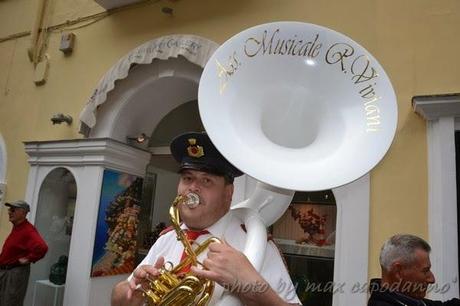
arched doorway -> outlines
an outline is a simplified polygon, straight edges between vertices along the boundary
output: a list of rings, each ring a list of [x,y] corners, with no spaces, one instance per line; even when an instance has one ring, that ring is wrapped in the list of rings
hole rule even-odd
[[[179,105],[197,97],[198,85],[204,66],[217,48],[218,44],[205,38],[193,35],[169,35],[152,40],[134,49],[122,58],[104,75],[87,104],[80,114],[81,127],[80,132],[89,138],[109,137],[126,143],[126,137],[141,132],[149,135],[161,119],[170,111]]]
[[[35,217],[35,226],[46,242],[48,246],[48,251],[45,257],[36,263],[32,265],[25,305],[30,305],[32,301],[34,289],[36,290],[35,297],[35,305],[45,305],[53,300],[54,291],[44,286],[36,286],[36,280],[48,280],[51,266],[58,261],[60,256],[69,256],[69,252],[72,232],[73,220],[77,195],[77,188],[76,181],[72,173],[68,169],[61,167],[53,170],[47,175],[40,187]],[[58,300],[63,298],[62,289],[59,293]]]
[[[147,210],[141,217],[138,233],[139,237],[139,261],[146,255],[149,249],[158,237],[159,232],[169,224],[169,209],[172,201],[175,197],[177,193],[177,183],[179,177],[177,173],[177,164],[169,153],[169,144],[174,137],[180,134],[190,131],[204,131],[204,130],[199,114],[197,100],[192,100],[182,104],[171,111],[166,115],[162,119],[157,125],[149,138],[148,144],[148,148],[152,153],[151,159],[146,169],[143,196]]]

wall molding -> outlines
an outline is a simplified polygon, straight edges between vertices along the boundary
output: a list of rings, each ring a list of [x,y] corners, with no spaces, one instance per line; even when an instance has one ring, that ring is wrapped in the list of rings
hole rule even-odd
[[[86,166],[90,165],[95,166],[101,166],[141,176],[145,175],[145,160],[149,160],[151,155],[150,152],[135,148],[121,142],[108,138],[94,138],[90,139],[82,139],[38,142],[40,141],[24,142],[26,152],[29,156],[28,162],[32,166]]]

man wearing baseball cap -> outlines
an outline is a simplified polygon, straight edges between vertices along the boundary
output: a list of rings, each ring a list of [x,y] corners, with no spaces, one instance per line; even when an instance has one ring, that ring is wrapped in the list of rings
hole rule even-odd
[[[9,207],[8,212],[9,220],[13,225],[12,231],[5,241],[0,256],[0,305],[5,306],[22,306],[27,289],[30,272],[30,263],[33,263],[44,257],[48,249],[47,245],[34,226],[25,218],[30,209],[28,203],[22,200],[5,203],[5,206]]]
[[[265,251],[262,269],[259,274],[242,252],[246,241],[246,233],[242,227],[241,222],[230,209],[233,192],[233,182],[235,177],[242,175],[240,171],[226,160],[215,147],[206,133],[186,133],[175,138],[170,145],[171,153],[179,165],[180,180],[178,186],[178,194],[196,200],[178,206],[180,217],[183,222],[181,228],[194,249],[209,237],[221,238],[222,243],[211,243],[206,251],[198,255],[198,261],[203,263],[205,269],[190,267],[191,274],[213,281],[217,284],[208,305],[217,305],[225,287],[245,305],[300,305],[293,285],[279,252],[273,243],[269,242]],[[154,244],[146,257],[127,280],[116,285],[112,294],[112,306],[143,305],[144,300],[141,291],[135,289],[140,285],[144,286],[148,284],[148,279],[155,279],[166,261],[176,266],[184,259],[184,246],[177,239],[175,231],[169,231],[162,235]]]

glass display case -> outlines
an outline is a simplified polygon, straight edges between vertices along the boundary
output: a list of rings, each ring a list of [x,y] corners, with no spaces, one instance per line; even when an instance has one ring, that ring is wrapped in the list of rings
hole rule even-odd
[[[335,200],[332,191],[324,191],[320,192],[296,192],[292,202],[285,214],[270,229],[275,242],[283,254],[290,274],[296,289],[297,294],[304,306],[331,306],[334,287],[333,279],[334,267],[336,212]]]

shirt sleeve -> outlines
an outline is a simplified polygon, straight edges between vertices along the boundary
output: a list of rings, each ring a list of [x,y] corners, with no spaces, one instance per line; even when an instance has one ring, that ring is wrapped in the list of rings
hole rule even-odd
[[[302,305],[296,293],[296,288],[293,283],[279,251],[272,241],[268,241],[265,258],[261,273],[265,280],[269,283],[271,287],[285,302],[293,304],[297,304]]]
[[[27,247],[28,253],[26,257],[29,261],[34,263],[45,256],[48,250],[48,247],[46,243],[37,231],[35,229],[30,232],[30,236],[28,240],[27,241]]]

